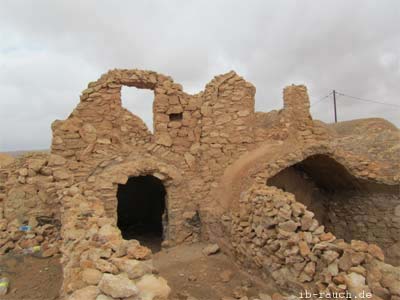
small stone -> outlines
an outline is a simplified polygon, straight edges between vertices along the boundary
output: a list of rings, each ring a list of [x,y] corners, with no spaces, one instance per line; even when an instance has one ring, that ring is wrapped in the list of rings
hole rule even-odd
[[[220,249],[218,245],[218,244],[214,243],[216,244],[210,244],[208,245],[202,250],[203,254],[208,256],[213,254],[217,253]]]
[[[56,255],[59,251],[59,248],[55,246],[48,248],[43,251],[42,253],[42,257],[46,258],[49,257]]]
[[[351,255],[351,260],[353,265],[358,265],[362,263],[365,259],[365,253],[361,252],[352,252]]]
[[[161,300],[167,299],[169,295],[171,290],[167,283],[165,279],[161,277],[156,277],[153,275],[145,275],[137,282],[137,286],[139,290],[139,299],[152,300],[154,299]]]
[[[140,245],[138,246],[132,246],[127,248],[127,256],[130,258],[132,258],[140,260],[145,260],[150,258],[152,254],[151,250],[148,248]]]
[[[45,165],[46,161],[46,159],[32,159],[28,160],[28,165],[29,169],[33,170],[33,171],[37,172]]]
[[[344,251],[343,255],[341,256],[339,260],[338,265],[341,270],[346,271],[352,267],[353,265],[352,261],[352,257],[351,252],[347,251]]]
[[[127,273],[128,277],[131,279],[136,279],[141,277],[146,274],[152,273],[153,269],[154,269],[151,261],[142,261],[130,259],[117,258],[113,258],[112,261],[118,268],[121,271]]]
[[[259,296],[260,300],[272,300],[272,297],[269,295],[264,293],[260,293]]]
[[[158,144],[163,145],[168,147],[172,146],[173,141],[172,140],[168,133],[157,134],[155,141]]]
[[[361,266],[353,266],[355,267],[351,267],[348,271],[349,272],[353,272],[361,275],[365,277],[367,274],[367,272],[365,268]]]
[[[310,216],[306,216],[306,215],[301,218],[301,229],[304,230],[309,230],[313,224],[314,219]]]
[[[19,175],[24,177],[28,175],[28,169],[26,168],[21,168],[21,170],[20,168],[18,172],[19,174]]]
[[[388,289],[392,295],[395,295],[400,296],[400,286],[399,281],[394,275],[390,274],[385,274],[381,280],[382,286]]]
[[[307,275],[312,276],[315,274],[316,267],[315,262],[308,262],[303,271],[307,274]]]
[[[71,178],[71,174],[65,170],[57,170],[53,172],[53,176],[56,181],[66,180],[70,178]]]
[[[296,230],[299,226],[299,224],[291,220],[284,222],[279,224],[279,228],[283,230],[288,232],[292,232],[296,231]]]
[[[345,275],[345,282],[348,288],[349,292],[353,295],[358,295],[362,292],[369,292],[369,288],[366,285],[365,277],[357,273],[352,272],[352,273]]]
[[[106,224],[101,227],[98,233],[100,239],[109,240],[118,239],[120,236],[120,231],[114,226],[110,224]]]
[[[101,291],[105,294],[113,297],[114,298],[124,298],[138,295],[139,291],[138,288],[129,278],[122,275],[115,275],[104,273],[99,283],[99,287]]]
[[[338,264],[337,261],[335,261],[328,265],[327,269],[329,273],[333,276],[337,276],[339,272]]]
[[[368,253],[375,257],[376,258],[382,261],[384,261],[384,257],[385,257],[383,252],[381,248],[375,244],[369,244],[368,247]]]
[[[335,240],[335,236],[330,232],[326,233],[324,233],[319,236],[320,241],[331,241]]]
[[[239,299],[245,296],[246,296],[246,292],[244,288],[242,287],[235,287],[232,293],[233,297],[237,299]]]
[[[95,267],[103,273],[109,273],[116,274],[118,273],[118,269],[115,265],[104,259],[97,259],[95,262]]]
[[[358,240],[351,240],[351,248],[356,251],[365,252],[369,251],[368,250],[368,244],[366,242]]]
[[[307,242],[303,241],[300,241],[298,245],[299,245],[300,254],[304,257],[306,257],[309,253],[310,255],[310,248],[308,246]]]
[[[384,300],[390,300],[391,296],[390,295],[390,291],[387,289],[379,285],[375,286],[373,286],[372,289],[373,294],[374,294],[379,297],[383,299]]]
[[[68,299],[71,300],[96,300],[97,297],[99,293],[99,289],[95,286],[89,286],[85,287],[75,291]]]
[[[328,264],[329,264],[335,260],[335,259],[339,257],[339,254],[337,252],[330,250],[328,250],[324,252],[322,256],[323,260]]]
[[[49,156],[48,165],[49,166],[60,166],[65,164],[66,163],[66,159],[63,157],[58,155],[52,154]]]
[[[233,276],[233,272],[230,270],[226,270],[220,273],[220,275],[221,281],[225,283],[230,281],[231,280]]]
[[[93,285],[97,285],[100,281],[102,277],[103,273],[96,269],[88,268],[86,269],[84,269],[82,273],[82,277],[83,281],[89,284]]]

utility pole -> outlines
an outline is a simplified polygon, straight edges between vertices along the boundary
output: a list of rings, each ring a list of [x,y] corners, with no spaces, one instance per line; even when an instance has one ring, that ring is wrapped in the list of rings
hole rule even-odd
[[[335,123],[337,123],[337,114],[336,99],[336,92],[337,91],[333,90],[333,95],[334,109],[334,113]]]

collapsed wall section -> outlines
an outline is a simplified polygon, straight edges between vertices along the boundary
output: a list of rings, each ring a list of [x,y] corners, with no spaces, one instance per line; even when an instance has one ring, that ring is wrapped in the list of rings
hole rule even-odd
[[[233,165],[227,169],[220,182],[221,189],[213,195],[221,203],[222,211],[216,210],[214,217],[217,221],[209,227],[212,238],[245,267],[259,269],[262,277],[272,276],[283,288],[297,293],[305,289],[311,291],[327,293],[349,291],[353,293],[369,290],[376,297],[386,299],[399,296],[398,288],[400,281],[398,268],[383,263],[385,255],[382,249],[376,244],[380,240],[371,240],[370,244],[354,236],[347,242],[330,232],[329,222],[326,226],[319,221],[330,217],[326,212],[326,203],[320,204],[320,210],[315,213],[307,208],[301,201],[311,208],[317,208],[315,201],[329,195],[329,191],[350,187],[354,189],[366,187],[360,183],[367,181],[363,174],[370,174],[369,168],[379,169],[380,165],[374,164],[352,165],[345,167],[348,158],[325,142],[297,143],[290,141],[286,143],[277,143],[265,146],[244,155]],[[377,187],[386,183],[394,189],[399,186],[396,182],[382,175],[379,179],[375,177]],[[273,183],[283,189],[267,185],[267,181],[272,178],[276,179]],[[323,191],[314,190],[322,185],[327,188]],[[357,210],[356,213],[366,215],[367,211]],[[396,217],[391,209],[389,218]],[[309,163],[315,157],[318,164]],[[273,178],[281,172],[281,178]],[[389,226],[396,227],[396,221]],[[314,178],[313,183],[308,178]],[[375,278],[376,273],[381,277]],[[385,233],[384,238],[389,236]]]
[[[383,264],[384,256],[382,249],[375,244],[371,244],[358,240],[352,240],[349,244],[337,238],[331,233],[325,231],[324,227],[314,218],[314,214],[301,203],[296,201],[293,195],[273,187],[268,187],[262,184],[255,184],[241,198],[238,211],[224,217],[226,225],[231,234],[231,241],[236,258],[244,265],[257,267],[264,276],[272,276],[279,285],[286,290],[298,293],[305,290],[315,293],[330,294],[349,291],[353,297],[359,297],[360,293],[370,292],[376,297],[384,299],[399,296],[398,288],[400,281],[397,271],[393,267]]]
[[[13,163],[2,170],[2,174],[6,174],[3,184],[4,199],[1,203],[0,232],[0,253],[3,254],[12,251],[19,253],[26,251],[30,251],[33,247],[40,248],[41,256],[46,257],[54,255],[58,253],[60,240],[59,232],[61,225],[60,217],[61,213],[60,207],[61,203],[56,191],[73,184],[73,175],[63,167],[67,163],[63,157],[46,153],[31,153],[18,158]]]

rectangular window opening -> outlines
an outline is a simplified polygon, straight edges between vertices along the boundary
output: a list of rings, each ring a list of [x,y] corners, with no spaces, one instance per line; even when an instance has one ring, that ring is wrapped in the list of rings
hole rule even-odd
[[[171,113],[173,114],[169,114],[169,117],[170,121],[181,121],[183,117],[183,114],[181,113]]]

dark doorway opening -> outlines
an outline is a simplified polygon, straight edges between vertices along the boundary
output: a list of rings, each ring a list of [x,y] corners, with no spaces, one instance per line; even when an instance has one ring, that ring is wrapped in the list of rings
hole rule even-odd
[[[118,185],[117,197],[118,201],[117,211],[118,215],[118,219],[117,224],[121,232],[124,239],[135,239],[140,241],[142,245],[149,247],[154,252],[161,250],[161,244],[163,236],[163,221],[166,222],[165,202],[166,192],[165,188],[161,180],[151,175],[130,177],[127,183]]]

